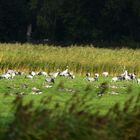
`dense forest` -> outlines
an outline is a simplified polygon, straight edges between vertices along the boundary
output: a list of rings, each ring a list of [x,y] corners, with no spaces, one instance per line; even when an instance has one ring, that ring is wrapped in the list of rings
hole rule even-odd
[[[69,43],[87,43],[107,41],[108,42],[140,42],[140,0],[0,0],[0,42],[21,42],[43,40],[52,42]]]

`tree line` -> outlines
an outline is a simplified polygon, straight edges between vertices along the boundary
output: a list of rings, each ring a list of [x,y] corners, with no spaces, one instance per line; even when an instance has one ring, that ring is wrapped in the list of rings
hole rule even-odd
[[[22,42],[40,40],[46,39],[46,41],[68,43],[88,43],[105,41],[110,42],[123,42],[132,41],[139,42],[140,38],[140,0],[0,0],[0,42],[13,42],[15,41]]]

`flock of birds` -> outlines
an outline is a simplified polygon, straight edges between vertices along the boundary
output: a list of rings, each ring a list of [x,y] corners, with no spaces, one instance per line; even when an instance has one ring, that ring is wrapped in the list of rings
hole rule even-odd
[[[67,69],[65,70],[60,72],[58,69],[56,72],[52,72],[48,73],[44,71],[36,72],[32,71],[27,73],[13,70],[8,70],[4,73],[0,75],[0,79],[8,79],[8,80],[12,79],[17,75],[25,75],[25,78],[28,79],[34,79],[34,77],[38,75],[38,76],[41,75],[45,76],[45,81],[49,83],[55,83],[55,79],[59,76],[61,76],[73,79],[75,78],[75,75]]]
[[[34,77],[38,75],[42,75],[45,76],[45,81],[49,83],[55,83],[55,79],[59,76],[68,78],[73,79],[75,78],[75,76],[68,68],[63,71],[57,70],[56,72],[52,72],[48,73],[44,71],[38,72],[36,72],[32,71],[28,73],[20,72],[21,71],[8,70],[3,74],[0,75],[0,79],[12,79],[17,75],[25,75],[25,78],[29,79],[33,79]],[[111,80],[111,82],[123,81],[134,80],[139,84],[140,84],[140,78],[139,78],[133,73],[128,73],[127,69],[126,71],[125,69],[124,73],[123,73],[118,76],[113,77]],[[91,82],[96,81],[100,80],[99,79],[99,73],[95,73],[92,77],[90,73],[86,73],[86,75],[84,79]],[[109,73],[108,72],[104,72],[103,71],[102,76],[107,77],[109,76]]]
[[[135,80],[139,85],[140,83],[140,78],[137,77],[136,74],[132,73],[128,73],[127,69],[126,71],[125,69],[124,73],[121,74],[112,78],[111,81],[112,82],[122,81],[126,81]],[[86,79],[89,81],[98,81],[99,75],[98,73],[95,73],[93,78],[92,76],[91,78],[90,73],[87,73],[86,76],[85,80]],[[105,77],[108,77],[109,75],[109,73],[108,72],[104,72],[101,74]]]

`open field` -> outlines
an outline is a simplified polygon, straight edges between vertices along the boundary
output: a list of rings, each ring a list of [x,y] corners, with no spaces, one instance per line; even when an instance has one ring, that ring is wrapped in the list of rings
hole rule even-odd
[[[111,81],[111,77],[99,77],[99,81],[90,82],[86,80],[85,80],[83,76],[78,76],[74,79],[70,79],[63,77],[59,77],[55,80],[55,84],[51,84],[51,85],[46,82],[45,81],[45,77],[43,76],[35,76],[34,79],[26,79],[25,76],[17,76],[13,79],[9,80],[5,79],[1,79],[0,82],[0,113],[2,118],[9,118],[11,104],[17,95],[23,95],[25,103],[26,102],[28,102],[32,100],[35,102],[35,105],[39,105],[40,102],[39,102],[41,98],[47,98],[51,97],[53,101],[52,105],[58,102],[63,107],[65,106],[63,106],[71,97],[75,95],[81,97],[86,94],[90,97],[89,98],[88,102],[92,104],[94,108],[91,112],[101,111],[99,113],[103,114],[107,113],[108,109],[112,107],[117,103],[118,103],[122,106],[124,105],[125,101],[129,98],[133,96],[136,98],[140,93],[140,85],[135,81],[129,81],[109,82]],[[107,84],[106,91],[105,91],[103,96],[98,96],[98,92],[99,94],[102,89],[101,88],[101,84],[103,83],[106,82]],[[40,90],[36,92],[33,88],[36,88]]]
[[[56,71],[56,69],[65,69],[68,64],[69,68],[69,69],[79,74],[82,74],[88,72],[96,72],[100,73],[104,71],[108,71],[111,74],[121,74],[124,69],[124,67],[131,72],[135,72],[135,73],[140,75],[140,50],[138,49],[135,50],[131,49],[124,48],[120,49],[107,49],[95,48],[92,46],[71,46],[66,48],[49,46],[45,45],[40,45],[22,44],[24,45],[18,44],[0,44],[0,70],[4,72],[5,70],[10,69],[14,69],[18,70],[18,69],[26,71],[32,70],[37,71],[41,70],[50,71]]]
[[[91,129],[90,126],[79,124],[81,119],[84,121],[84,117],[90,119],[87,114],[80,116],[75,114],[77,111],[77,114],[80,110],[91,114],[95,117],[95,113],[99,111],[100,113],[96,116],[97,118],[100,116],[108,118],[111,117],[115,113],[118,120],[118,116],[119,118],[117,111],[119,111],[117,106],[114,104],[119,103],[120,108],[125,112],[121,115],[125,115],[128,107],[132,115],[134,111],[138,113],[136,110],[137,105],[140,105],[139,99],[138,97],[140,93],[140,85],[137,84],[136,81],[130,81],[110,82],[111,77],[103,78],[105,77],[99,77],[99,81],[91,82],[84,80],[84,76],[79,76],[77,75],[75,79],[70,79],[63,77],[58,77],[52,87],[48,88],[48,85],[45,81],[45,76],[35,76],[34,79],[27,79],[23,76],[17,76],[13,79],[9,80],[5,79],[0,79],[0,138],[3,139],[3,136],[7,130],[9,131],[7,137],[10,138],[13,130],[15,134],[14,138],[20,138],[22,137],[17,135],[16,128],[18,128],[20,133],[25,136],[31,136],[26,134],[30,130],[34,133],[38,134],[32,125],[32,121],[35,116],[35,118],[39,115],[44,122],[44,118],[48,119],[49,115],[51,118],[51,113],[47,115],[43,115],[44,113],[40,111],[46,108],[46,107],[53,112],[56,116],[56,121],[60,122],[62,118],[59,118],[59,113],[62,113],[63,121],[68,121],[67,124],[63,124],[67,126],[75,125],[75,131],[79,137],[81,136],[81,129],[78,133],[79,128]],[[101,90],[101,83],[107,82],[106,90],[102,96],[98,96]],[[18,95],[23,97],[23,105],[30,103],[25,107],[20,104],[20,100],[15,99]],[[12,127],[8,129],[10,121],[14,124],[15,131]],[[49,127],[41,126],[43,127],[37,130],[43,131],[45,127],[50,132]],[[114,105],[114,109],[110,112],[108,117],[106,115],[111,107],[112,109]],[[35,87],[41,90],[38,92],[34,92],[33,89]],[[64,117],[66,114],[73,118],[69,119]],[[133,98],[133,102],[126,102],[127,100]],[[38,121],[34,121],[35,124],[38,128]],[[60,133],[61,129],[61,125],[59,130],[54,130],[54,132],[57,131]],[[42,104],[42,99],[48,101]],[[71,128],[65,132],[69,133],[72,128]],[[30,101],[34,101],[34,105],[31,104]],[[36,113],[37,109],[40,113],[40,115]],[[32,114],[31,111],[34,108],[35,110]],[[57,125],[57,123],[53,124],[53,123],[49,125]],[[93,138],[91,134],[89,140]],[[97,132],[93,132],[98,136],[99,137]],[[75,119],[79,121],[73,122]],[[108,125],[108,130],[111,129]],[[53,117],[50,122],[53,121]],[[136,119],[130,119],[134,121]],[[118,130],[120,127],[118,124]],[[54,136],[51,133],[50,136]],[[26,121],[27,118],[28,124]],[[15,110],[15,106],[17,106]],[[78,118],[74,118],[77,116]],[[102,130],[102,126],[100,129]],[[25,133],[24,131],[28,131]]]
[[[63,70],[68,66],[69,71],[73,71],[76,77],[73,79],[58,76],[55,80],[55,84],[48,84],[45,80],[45,76],[41,75],[37,75],[32,79],[26,79],[24,75],[17,75],[12,79],[0,79],[0,139],[2,138],[1,134],[6,136],[15,138],[30,139],[31,136],[34,139],[42,139],[44,128],[51,133],[46,136],[49,139],[59,139],[60,132],[64,131],[66,133],[70,136],[70,140],[74,137],[73,134],[84,139],[89,137],[89,140],[93,139],[93,137],[103,139],[102,138],[95,128],[102,130],[102,135],[108,137],[108,132],[103,130],[109,130],[112,134],[112,127],[113,127],[116,138],[124,138],[124,136],[119,135],[118,130],[126,128],[125,135],[126,139],[129,132],[129,123],[134,125],[131,131],[136,130],[132,133],[130,133],[129,138],[138,138],[137,133],[140,125],[135,126],[135,124],[139,124],[138,117],[140,113],[138,109],[140,104],[139,100],[140,90],[140,84],[137,83],[136,80],[111,82],[112,76],[120,74],[123,72],[124,68],[131,72],[135,72],[139,78],[140,72],[140,50],[133,50],[124,48],[122,49],[104,49],[94,48],[93,46],[79,47],[73,46],[66,48],[48,46],[24,44],[25,45],[15,44],[0,44],[0,74],[4,73],[6,70],[11,69],[27,72],[32,71],[41,71],[43,70],[49,73],[58,70],[56,69]],[[104,71],[109,71],[109,76],[107,77],[99,76],[98,81],[90,82],[84,79],[87,72],[91,72],[92,77],[96,71],[100,74]],[[19,101],[22,101],[16,97],[23,97],[23,104]],[[111,112],[108,116],[109,108],[113,108]],[[66,137],[60,136],[60,140],[68,138]],[[30,138],[22,137],[23,135],[26,136],[26,132]],[[21,134],[21,135],[17,135],[22,131],[28,131]],[[120,111],[115,103],[119,103]],[[42,104],[42,100],[47,100],[46,103]],[[41,120],[46,121],[45,118],[50,120],[46,123]],[[41,134],[35,132],[36,130],[41,131]],[[127,102],[128,99],[133,99],[133,101]],[[96,123],[91,127],[91,122]],[[124,124],[128,122],[128,131],[127,129],[127,125]],[[100,94],[103,90],[103,95],[99,96]],[[116,119],[114,123],[112,117]],[[39,122],[43,122],[40,127]],[[99,111],[99,114],[93,114]],[[30,101],[34,102],[33,106]],[[36,109],[33,113],[32,109]],[[33,122],[36,126],[32,126]],[[47,123],[47,126],[42,125]],[[67,126],[71,127],[68,130]],[[93,129],[93,132],[88,132]],[[88,121],[86,123],[86,116]],[[80,112],[84,113],[79,115]],[[85,133],[82,132],[86,129]],[[35,89],[39,89],[36,92]],[[8,131],[6,135],[5,131]],[[111,138],[114,138],[113,134]],[[19,131],[16,130],[17,127]],[[102,86],[104,82],[104,86]],[[23,105],[27,104],[27,106]],[[114,128],[115,124],[116,128]],[[74,130],[74,132],[70,132]]]
[[[9,69],[24,71],[28,73],[30,70],[39,71],[44,70],[48,72],[56,71],[58,69],[62,70],[69,66],[68,68],[76,74],[76,78],[72,80],[64,78],[59,77],[56,82],[52,88],[46,88],[45,77],[41,76],[36,76],[35,79],[30,80],[23,77],[25,76],[17,76],[13,80],[0,79],[0,95],[2,99],[4,94],[10,95],[8,102],[13,99],[15,95],[22,94],[29,95],[24,97],[28,99],[32,99],[32,98],[36,100],[41,97],[46,95],[49,96],[53,96],[53,98],[62,102],[68,100],[72,95],[76,93],[81,95],[87,92],[91,95],[91,100],[96,107],[94,107],[104,113],[112,106],[117,102],[123,104],[128,97],[132,95],[138,95],[138,91],[140,91],[139,85],[134,81],[128,82],[124,81],[115,83],[111,83],[111,76],[105,79],[101,76],[98,81],[91,83],[84,80],[84,76],[86,72],[91,72],[93,76],[96,71],[100,74],[104,71],[108,71],[110,75],[116,75],[122,73],[125,67],[131,72],[135,72],[137,75],[140,74],[140,50],[134,50],[125,48],[119,49],[111,49],[95,48],[92,46],[71,46],[66,48],[50,46],[45,45],[17,44],[0,44],[0,68],[1,74]],[[109,87],[106,95],[99,100],[97,93],[99,89],[101,83],[105,82],[107,80]],[[32,95],[32,89],[34,87],[39,89],[43,93],[40,95]],[[4,100],[1,99],[1,106],[5,105],[0,111],[7,110],[5,107],[8,108],[7,104],[3,103],[5,100],[7,103],[7,98]],[[110,95],[113,93],[119,95]],[[90,90],[86,92],[86,88]],[[128,92],[132,92],[128,96]]]

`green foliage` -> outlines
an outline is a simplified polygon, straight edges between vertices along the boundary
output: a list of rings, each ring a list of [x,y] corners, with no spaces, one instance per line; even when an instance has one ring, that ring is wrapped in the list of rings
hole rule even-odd
[[[37,42],[41,39],[42,40],[47,38],[52,43],[85,43],[95,43],[99,42],[103,43],[107,42],[109,45],[112,42],[116,43],[120,45],[128,45],[132,48],[131,43],[135,42],[139,42],[140,30],[139,23],[140,25],[140,17],[139,19],[140,11],[140,1],[138,0],[93,0],[95,1],[87,0],[70,0],[72,1],[64,0],[21,0],[23,1],[15,0],[12,1],[8,0],[0,0],[0,41],[6,42],[19,41],[26,42],[26,34],[28,25],[32,25],[32,32],[31,36],[33,42]]]
[[[88,139],[88,140],[95,139],[102,139],[104,136],[104,139],[139,139],[139,117],[140,113],[139,108],[140,106],[139,85],[134,82],[134,83],[122,81],[114,83],[106,83],[104,78],[100,77],[99,81],[91,82],[85,81],[82,76],[77,76],[77,74],[75,79],[69,79],[62,77],[58,77],[55,83],[52,88],[47,88],[44,86],[48,83],[44,83],[45,77],[41,76],[35,76],[33,80],[29,79],[25,79],[24,76],[16,76],[13,80],[0,79],[0,139],[3,140],[25,140],[36,139],[40,140],[47,139],[63,140],[68,139],[72,140],[81,139],[83,140]],[[32,93],[32,88],[35,87],[42,91],[42,94],[37,95]],[[102,97],[100,99],[97,95],[98,91],[104,90]],[[109,93],[113,91],[120,93],[117,95],[112,95]],[[112,80],[108,76],[106,80]],[[2,95],[6,94],[6,96]],[[131,98],[128,100],[126,99]]]
[[[27,139],[42,140],[48,139],[55,140],[80,140],[78,139],[85,140],[102,139],[102,138],[110,140],[118,139],[121,140],[136,139],[136,140],[140,139],[139,135],[140,123],[139,117],[140,115],[140,111],[139,109],[140,105],[139,103],[140,97],[139,95],[135,101],[133,97],[125,102],[125,106],[121,109],[117,103],[114,107],[110,108],[107,114],[101,116],[97,113],[91,113],[90,110],[94,110],[94,105],[88,104],[90,100],[89,95],[90,94],[86,94],[82,96],[77,96],[75,93],[65,104],[63,109],[57,101],[53,109],[49,109],[49,105],[54,101],[49,98],[44,98],[40,100],[40,104],[37,108],[33,108],[33,103],[32,101],[27,104],[23,104],[23,96],[17,96],[13,102],[14,110],[14,119],[8,124],[8,128],[4,134],[2,139],[17,140],[29,140]]]

